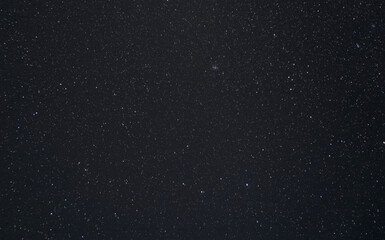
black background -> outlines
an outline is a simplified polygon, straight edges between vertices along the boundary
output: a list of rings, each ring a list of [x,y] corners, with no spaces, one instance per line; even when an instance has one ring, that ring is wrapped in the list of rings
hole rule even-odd
[[[380,1],[168,1],[1,1],[1,40],[1,130],[1,173],[0,239],[340,239],[382,239],[385,235],[384,119],[384,73],[384,4]]]

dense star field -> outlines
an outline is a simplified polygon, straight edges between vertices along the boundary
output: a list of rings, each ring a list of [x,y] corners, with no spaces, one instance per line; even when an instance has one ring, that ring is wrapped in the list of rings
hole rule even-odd
[[[1,142],[0,239],[294,239],[385,239],[385,4],[381,1],[175,1],[5,1],[0,2],[0,99],[0,132]]]

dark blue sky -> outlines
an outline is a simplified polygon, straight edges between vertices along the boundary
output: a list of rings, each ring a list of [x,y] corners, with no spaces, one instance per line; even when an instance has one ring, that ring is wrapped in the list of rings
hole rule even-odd
[[[0,6],[0,97],[1,175],[0,206],[0,239],[361,239],[382,239],[385,235],[385,156],[384,7],[384,3],[376,1],[167,1],[1,1]]]

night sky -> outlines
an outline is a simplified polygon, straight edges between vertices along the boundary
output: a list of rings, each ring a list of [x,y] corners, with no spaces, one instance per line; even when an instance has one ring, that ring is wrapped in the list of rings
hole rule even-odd
[[[0,239],[292,239],[385,239],[385,3],[381,1],[175,1],[7,1],[0,2],[0,132],[1,142]]]

